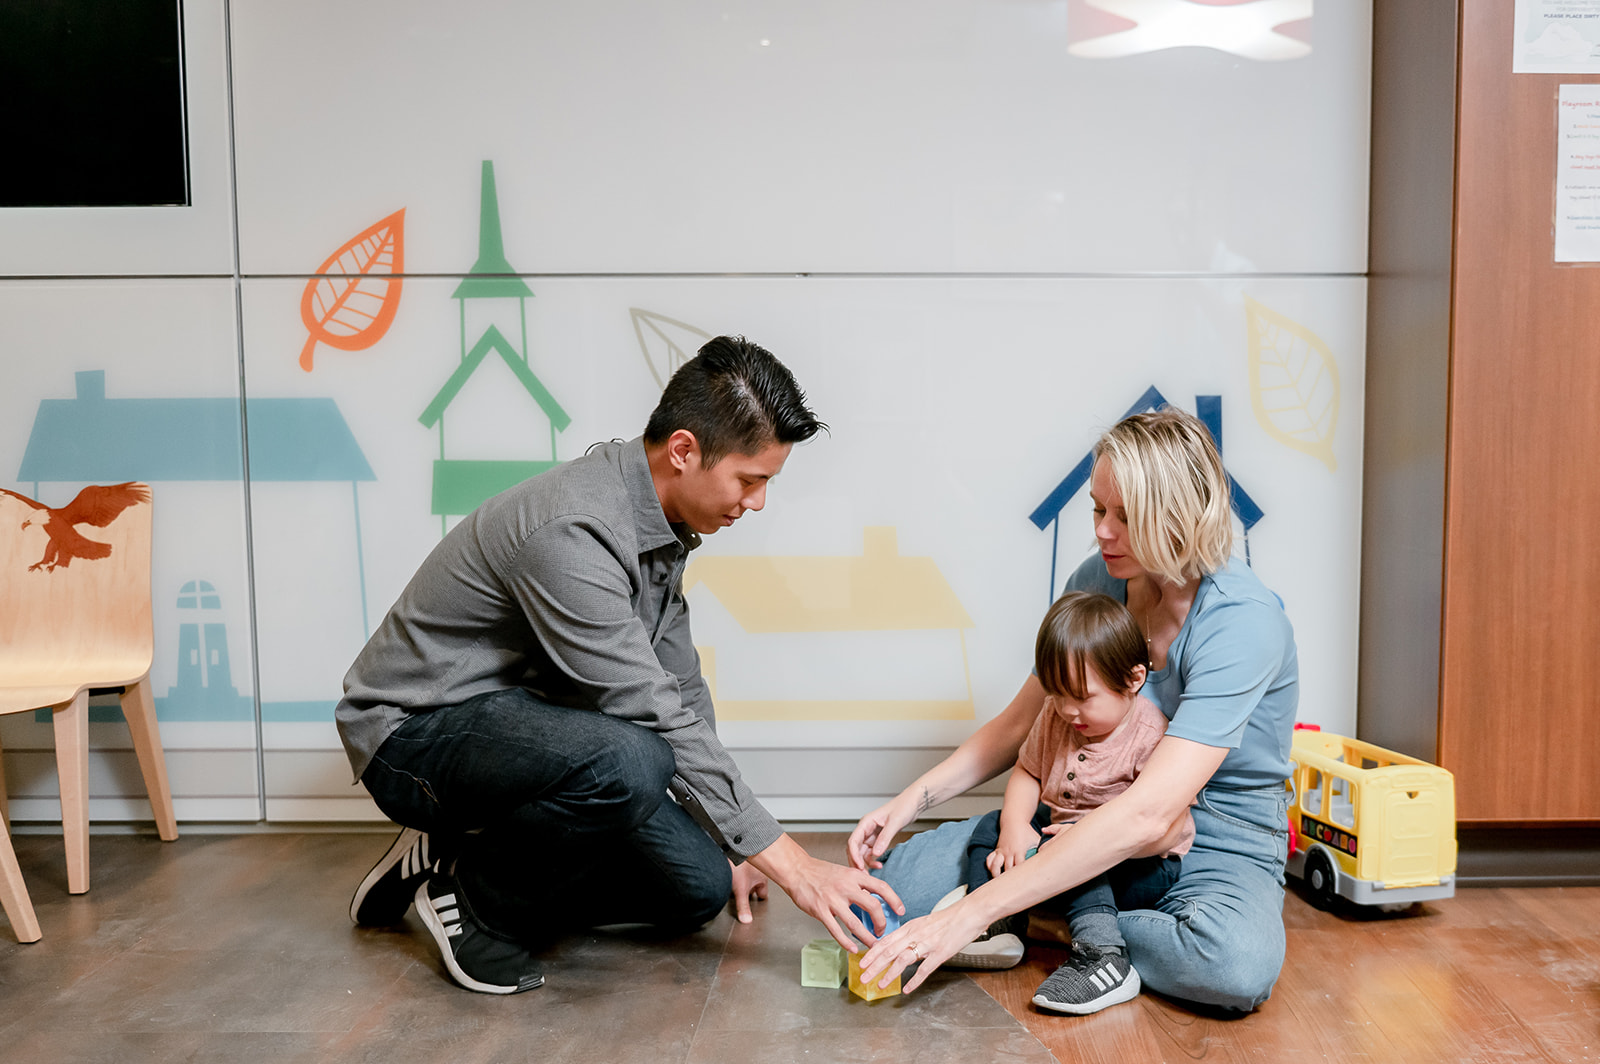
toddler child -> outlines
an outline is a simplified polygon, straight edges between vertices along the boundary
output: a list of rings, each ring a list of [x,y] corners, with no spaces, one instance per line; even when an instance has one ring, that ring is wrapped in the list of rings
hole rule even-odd
[[[1139,695],[1149,666],[1147,643],[1127,607],[1106,595],[1070,591],[1053,604],[1041,625],[1036,642],[1036,672],[1048,697],[1019,753],[1000,810],[981,819],[967,850],[966,890],[975,889],[1024,861],[1047,838],[1069,829],[1082,816],[1124,791],[1141,771],[1166,730],[1166,719],[1155,705]],[[1118,927],[1118,910],[1153,907],[1178,877],[1181,858],[1195,838],[1193,820],[1186,811],[1182,828],[1165,855],[1130,859],[1044,903],[1065,915],[1072,931],[1071,958],[1042,983],[1032,1002],[1044,1009],[1084,1015],[1138,996],[1140,982]],[[1021,957],[1027,912],[997,922],[952,961],[976,967],[1012,967]]]

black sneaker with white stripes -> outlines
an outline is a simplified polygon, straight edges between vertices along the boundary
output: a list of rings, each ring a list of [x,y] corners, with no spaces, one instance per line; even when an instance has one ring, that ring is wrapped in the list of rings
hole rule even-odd
[[[416,890],[415,903],[424,923],[440,948],[444,963],[452,979],[465,988],[484,993],[508,995],[533,989],[543,984],[544,978],[528,952],[519,945],[492,935],[475,918],[453,875],[441,872],[432,875]]]
[[[1138,973],[1130,964],[1125,949],[1120,947],[1097,947],[1091,944],[1073,941],[1070,959],[1043,981],[1032,1000],[1036,1006],[1053,1011],[1078,1015],[1093,1013],[1111,1005],[1131,1000],[1139,994],[1141,983]]]
[[[412,828],[404,828],[358,886],[350,904],[350,917],[357,925],[372,927],[390,926],[403,920],[418,887],[430,872],[438,869],[447,855],[441,853],[436,838]]]

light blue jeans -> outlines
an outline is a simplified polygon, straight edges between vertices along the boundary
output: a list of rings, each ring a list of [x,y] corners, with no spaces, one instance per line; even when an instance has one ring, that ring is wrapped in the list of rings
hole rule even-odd
[[[1266,1000],[1281,971],[1286,950],[1282,916],[1284,864],[1287,852],[1287,791],[1280,786],[1245,790],[1210,786],[1201,791],[1192,812],[1197,830],[1192,850],[1183,857],[1181,875],[1156,908],[1120,912],[1119,926],[1144,985],[1171,997],[1231,1010],[1248,1011]],[[963,882],[964,851],[977,817],[920,833],[889,853],[879,875],[895,889],[907,907],[906,920],[927,914],[940,898]]]

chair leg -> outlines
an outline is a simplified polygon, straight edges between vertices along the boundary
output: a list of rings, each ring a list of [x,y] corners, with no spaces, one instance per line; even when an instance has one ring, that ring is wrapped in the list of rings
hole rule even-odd
[[[9,920],[17,940],[23,943],[35,942],[41,938],[42,933],[24,882],[8,833],[0,831],[0,904]]]
[[[166,841],[176,841],[178,832],[150,682],[147,675],[137,683],[126,687],[120,697],[122,712],[128,723],[141,772],[143,776],[159,836]]]
[[[8,789],[5,776],[3,760],[3,749],[0,749],[0,824],[2,822],[7,833],[10,829]]]
[[[88,846],[88,692],[85,688],[68,702],[52,707],[66,856],[68,891],[73,894],[85,893],[89,888]]]

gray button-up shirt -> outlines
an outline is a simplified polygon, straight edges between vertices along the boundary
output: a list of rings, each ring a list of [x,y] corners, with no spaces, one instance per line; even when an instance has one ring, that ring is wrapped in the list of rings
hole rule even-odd
[[[700,544],[696,533],[669,525],[656,494],[641,440],[607,444],[488,500],[448,533],[426,559],[345,676],[345,695],[335,711],[339,732],[358,779],[384,740],[411,714],[454,705],[486,692],[520,686],[551,704],[589,708],[648,727],[670,742],[678,764],[672,794],[729,854],[749,857],[776,841],[783,830],[758,801],[714,732],[714,711],[692,640],[681,578],[689,551]]]

